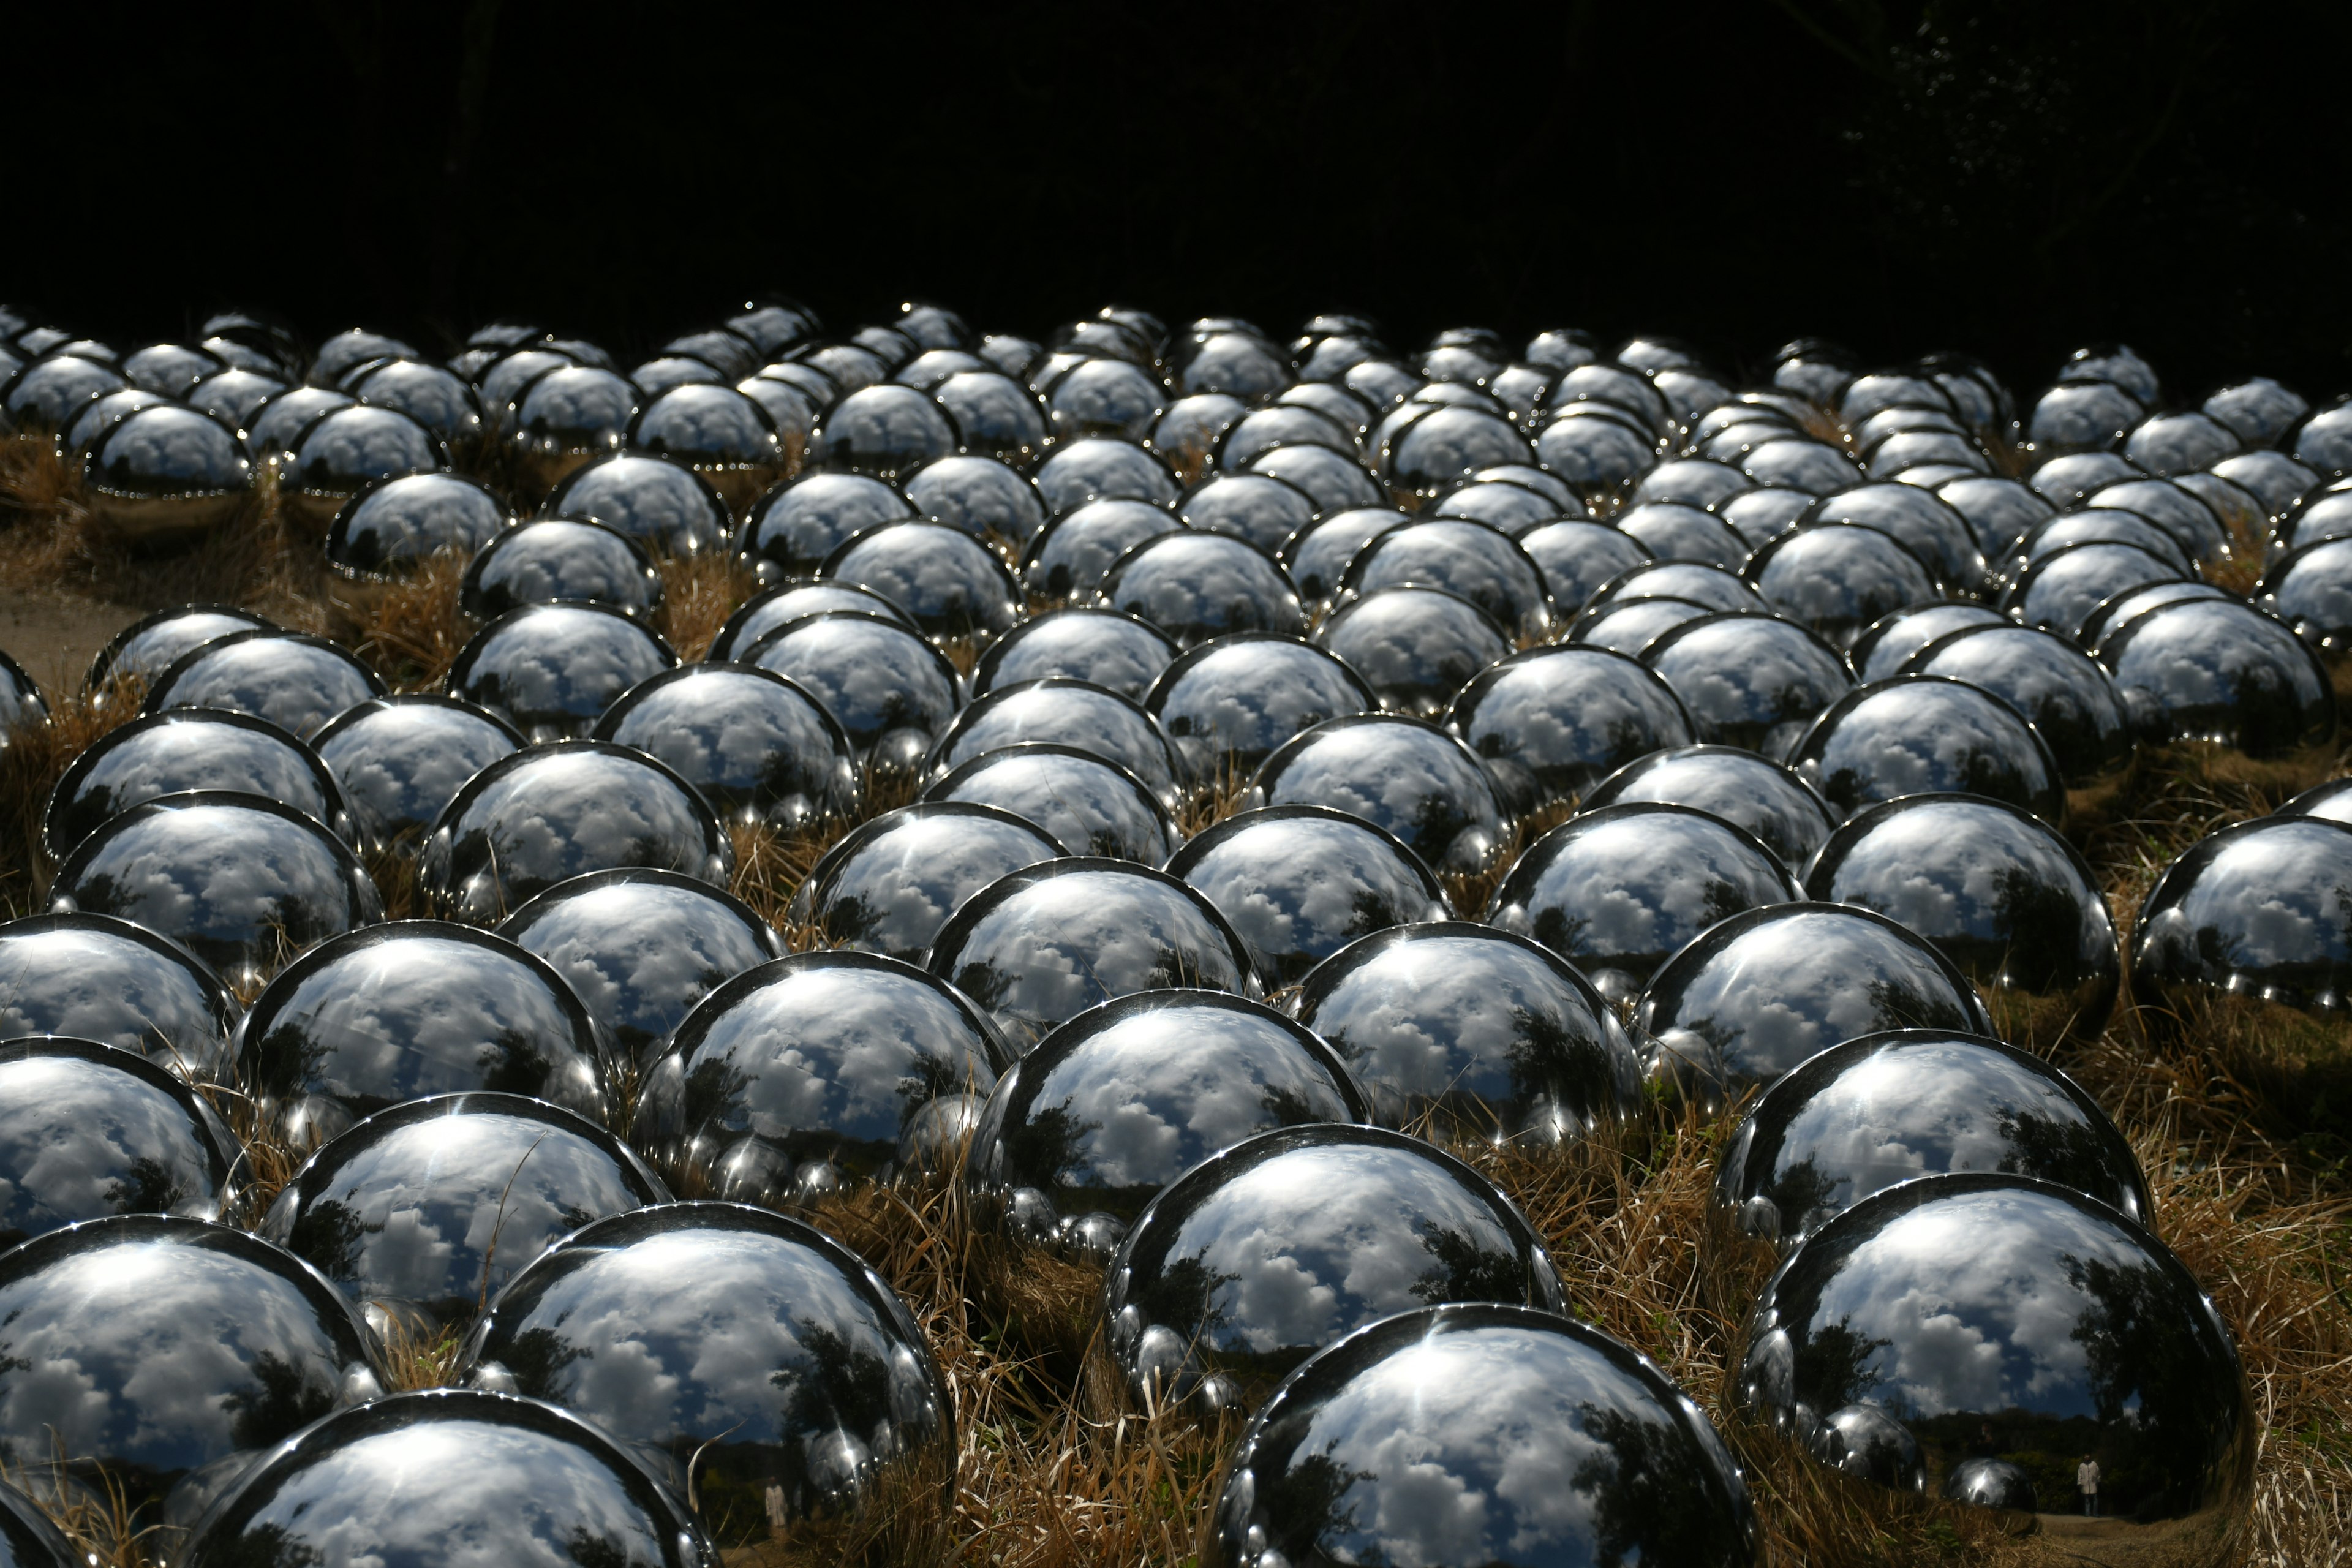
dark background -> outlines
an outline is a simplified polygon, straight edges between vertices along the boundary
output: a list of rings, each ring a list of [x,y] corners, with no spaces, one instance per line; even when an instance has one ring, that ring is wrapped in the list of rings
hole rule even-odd
[[[9,20],[15,200],[0,295],[121,345],[184,332],[221,304],[270,307],[312,335],[363,323],[443,349],[478,321],[511,314],[637,353],[766,289],[801,296],[845,328],[917,295],[956,306],[979,328],[1032,334],[1113,300],[1167,314],[1240,313],[1280,335],[1321,308],[1370,311],[1403,347],[1448,324],[1678,333],[1731,370],[1759,374],[1783,338],[1821,332],[1882,361],[1948,346],[1982,354],[2022,389],[2082,342],[2121,338],[2151,358],[2177,394],[2264,371],[2316,397],[2352,389],[2352,140],[2343,114],[2352,5],[2154,0],[1995,0],[1977,6],[1813,0],[1685,5],[1623,0],[1517,9],[1464,4],[912,7],[855,0],[744,14],[685,3],[605,9],[534,0],[306,6],[58,7]]]

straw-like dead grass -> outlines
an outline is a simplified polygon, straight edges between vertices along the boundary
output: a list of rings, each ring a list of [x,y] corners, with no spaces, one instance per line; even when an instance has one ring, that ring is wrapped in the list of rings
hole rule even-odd
[[[1131,1408],[1100,1352],[1098,1268],[1010,1246],[971,1220],[959,1184],[862,1189],[825,1198],[804,1215],[862,1252],[912,1303],[957,1401],[959,1467],[950,1507],[934,1491],[884,1497],[819,1556],[782,1544],[729,1554],[738,1563],[987,1564],[1020,1568],[1190,1563],[1238,1423]],[[2261,1065],[2263,1044],[2149,1032],[2127,1008],[2101,1039],[2063,1058],[2126,1129],[2149,1169],[2159,1230],[2208,1286],[2237,1336],[2266,1431],[2244,1561],[2271,1568],[2345,1563],[2352,1536],[2352,1197],[2339,1146],[2309,1137]],[[1651,1355],[1717,1418],[1742,1459],[1777,1562],[1822,1568],[1885,1564],[2002,1564],[2016,1549],[1997,1529],[1843,1481],[1731,1417],[1724,1397],[1741,1302],[1716,1300],[1699,1253],[1714,1161],[1728,1125],[1659,1110],[1619,1148],[1558,1152],[1483,1152],[1475,1159],[1522,1206],[1551,1246],[1577,1312]],[[70,471],[21,438],[1,451],[0,584],[94,587],[126,605],[214,597],[256,603],[289,624],[335,630],[361,648],[398,688],[435,682],[471,630],[457,612],[454,563],[362,605],[337,595],[265,494],[202,562],[140,559],[94,534]],[[2161,867],[2204,832],[2277,805],[2295,782],[2190,754],[2150,760],[2117,813],[2084,840],[2124,926]],[[136,711],[140,693],[128,686],[54,700],[52,724],[21,732],[0,756],[0,900],[17,913],[47,902],[37,826],[49,784],[80,749]],[[803,951],[824,940],[789,921],[791,896],[847,822],[793,836],[737,829],[735,889]],[[723,562],[667,561],[663,629],[683,658],[695,656],[751,584]],[[244,1218],[252,1224],[300,1161],[240,1094],[221,1089],[215,1099],[249,1152]],[[77,1492],[47,1500],[79,1547],[110,1565],[147,1559],[120,1499]],[[450,1378],[463,1326],[396,1326],[387,1338],[389,1386],[430,1386]],[[1243,791],[1228,786],[1192,805],[1184,824],[1194,832],[1237,809]],[[395,858],[374,868],[395,912],[414,912],[414,890]],[[862,817],[905,804],[910,781],[870,780]],[[1449,889],[1466,914],[1484,907],[1489,877]]]

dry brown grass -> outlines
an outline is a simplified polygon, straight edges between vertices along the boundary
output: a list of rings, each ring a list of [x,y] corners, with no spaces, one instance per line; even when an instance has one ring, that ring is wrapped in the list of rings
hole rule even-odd
[[[661,557],[657,563],[665,583],[659,629],[682,660],[700,660],[730,614],[757,589],[756,578],[725,550],[691,555]]]
[[[404,692],[436,690],[477,627],[458,608],[459,592],[467,563],[467,558],[450,552],[433,557],[404,581],[361,589],[343,587],[336,605],[352,647],[373,666],[394,690]]]

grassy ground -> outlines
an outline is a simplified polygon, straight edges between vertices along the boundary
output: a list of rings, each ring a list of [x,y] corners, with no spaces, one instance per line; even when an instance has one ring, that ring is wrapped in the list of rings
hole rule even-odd
[[[1214,1426],[1125,1407],[1096,1340],[1099,1274],[1057,1258],[1017,1255],[963,1223],[961,1194],[949,1186],[860,1192],[827,1201],[813,1217],[865,1254],[914,1304],[958,1399],[961,1469],[951,1511],[929,1502],[876,1510],[857,1541],[833,1543],[804,1560],[1061,1568],[1188,1563],[1235,1422]],[[2311,1121],[2294,1083],[2268,1064],[2264,1042],[2200,1032],[2184,1040],[2150,1034],[2127,1010],[2102,1039],[2063,1061],[2117,1117],[2149,1170],[2158,1229],[2212,1292],[2239,1340],[2265,1428],[2257,1500],[2242,1559],[2268,1566],[2352,1562],[2352,1201],[2351,1150]],[[1994,1564],[2013,1559],[2017,1546],[1990,1527],[1838,1481],[1726,1417],[1724,1375],[1736,1322],[1702,1286],[1696,1247],[1717,1146],[1726,1127],[1658,1113],[1616,1149],[1556,1155],[1488,1154],[1485,1163],[1548,1237],[1579,1312],[1652,1356],[1719,1420],[1742,1457],[1778,1562],[1832,1568],[1880,1563]],[[205,597],[251,605],[289,625],[345,639],[401,688],[429,686],[446,668],[470,630],[456,611],[454,566],[362,604],[324,571],[315,541],[288,528],[265,493],[225,539],[197,556],[144,560],[110,547],[89,529],[73,479],[43,446],[20,440],[0,455],[0,579],[18,596],[68,595],[122,623],[142,609]],[[2157,871],[2204,831],[2273,806],[2296,782],[2238,777],[2209,757],[2149,758],[2121,813],[2084,840],[2125,927]],[[36,833],[47,786],[75,752],[135,711],[137,692],[118,689],[92,695],[52,690],[55,721],[0,752],[0,903],[15,913],[42,907],[47,890]],[[684,656],[698,653],[749,582],[720,563],[670,562],[663,631]],[[736,889],[788,931],[783,907],[824,841],[742,840]],[[142,1547],[121,1541],[110,1510],[82,1503],[67,1521],[97,1561],[129,1562]],[[394,1345],[398,1382],[420,1387],[446,1377],[454,1337]],[[236,1118],[266,1175],[282,1181],[289,1163],[249,1116]],[[410,901],[405,880],[389,865],[382,879],[396,913]],[[742,1556],[776,1563],[803,1560],[779,1548]],[[1196,812],[1202,821],[1232,808],[1230,795]]]

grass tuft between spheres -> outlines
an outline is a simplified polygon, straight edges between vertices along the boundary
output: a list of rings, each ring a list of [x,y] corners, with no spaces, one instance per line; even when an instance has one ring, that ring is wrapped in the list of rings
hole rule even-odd
[[[1036,1568],[1190,1567],[1241,1419],[1136,1410],[1125,1401],[1098,1335],[1099,1269],[1011,1247],[969,1224],[960,1187],[947,1183],[850,1191],[817,1201],[803,1215],[858,1251],[908,1299],[957,1401],[959,1479],[951,1510],[932,1495],[876,1500],[851,1551],[828,1550],[827,1563]],[[2223,1023],[2152,1034],[2126,1004],[2102,1038],[2058,1058],[2128,1134],[2149,1176],[2159,1232],[2215,1299],[2244,1360],[2263,1430],[2255,1502],[2241,1560],[2267,1568],[2342,1564],[2352,1551],[2352,1147],[2314,1129],[2312,1109],[2273,1068],[2283,1043],[2239,1038]],[[1660,1106],[1610,1148],[1478,1151],[1470,1156],[1519,1204],[1551,1247],[1576,1313],[1653,1357],[1717,1422],[1744,1466],[1772,1563],[1824,1568],[1927,1563],[1993,1568],[2020,1554],[1989,1511],[1980,1527],[1824,1470],[1727,1417],[1727,1364],[1738,1325],[1710,1300],[1697,1253],[1718,1144],[1735,1124]],[[469,635],[456,603],[462,563],[445,560],[362,603],[326,568],[316,542],[284,521],[267,480],[236,520],[200,554],[142,558],[111,545],[93,528],[74,473],[47,441],[16,437],[0,448],[0,586],[15,594],[77,594],[142,610],[201,600],[238,604],[356,648],[396,690],[434,689]],[[2170,859],[2217,826],[2272,810],[2305,781],[2280,782],[2189,750],[2143,757],[2132,795],[2083,841],[2126,937],[2139,900]],[[121,680],[95,692],[50,692],[52,723],[20,732],[0,754],[0,910],[13,917],[47,905],[38,830],[49,786],[80,750],[136,714],[141,691]],[[799,951],[822,944],[822,933],[787,918],[791,894],[848,821],[793,837],[738,828],[735,889]],[[697,658],[753,583],[730,562],[705,557],[663,561],[665,605],[656,626],[683,658]],[[126,1538],[121,1498],[96,1491],[41,1500],[79,1549],[108,1568],[152,1564],[144,1541]],[[260,1176],[244,1216],[253,1222],[298,1163],[233,1088],[214,1091]],[[465,1325],[432,1336],[394,1333],[387,1348],[397,1387],[431,1387],[451,1378]],[[392,919],[423,912],[402,861],[374,863]],[[1187,811],[1192,832],[1239,808],[1240,780]],[[799,1556],[773,1545],[727,1552],[730,1564],[799,1568]],[[1475,916],[1499,871],[1447,889]],[[906,804],[904,787],[867,791],[861,816]]]

